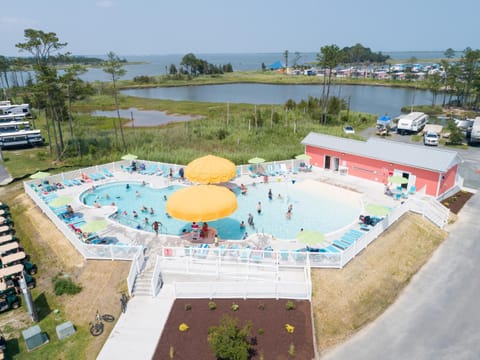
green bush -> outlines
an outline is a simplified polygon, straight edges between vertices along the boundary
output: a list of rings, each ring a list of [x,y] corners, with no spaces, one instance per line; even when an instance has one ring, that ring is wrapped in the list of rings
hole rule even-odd
[[[214,301],[210,301],[208,304],[209,309],[211,310],[215,310],[217,306],[215,302]]]
[[[185,311],[190,311],[192,309],[192,305],[190,304],[185,304]]]
[[[295,303],[292,301],[290,300],[286,302],[285,306],[286,310],[294,310],[296,307]]]
[[[64,294],[73,295],[77,294],[78,293],[82,290],[82,287],[74,283],[70,278],[63,276],[57,276],[53,279],[54,289],[55,295],[59,296]]]
[[[251,323],[247,322],[241,329],[238,325],[238,320],[224,315],[221,320],[219,326],[213,326],[208,329],[208,341],[213,352],[217,358],[224,359],[228,359],[245,360],[249,359],[252,346],[248,340],[251,329]]]
[[[238,311],[239,309],[239,305],[235,303],[232,303],[231,308],[232,311]]]

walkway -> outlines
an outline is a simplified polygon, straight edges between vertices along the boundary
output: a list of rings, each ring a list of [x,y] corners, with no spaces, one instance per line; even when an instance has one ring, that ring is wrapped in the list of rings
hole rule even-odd
[[[126,313],[121,315],[96,360],[127,359],[145,360],[151,359],[155,352],[156,346],[168,318],[171,307],[175,299],[172,285],[165,284],[162,289],[159,295],[155,298],[143,296],[135,297],[128,302]]]
[[[478,359],[480,351],[480,335],[479,331],[480,315],[478,308],[478,300],[480,296],[480,283],[476,275],[480,272],[480,244],[478,237],[480,226],[478,219],[480,212],[480,195],[476,194],[467,204],[456,223],[451,226],[449,236],[429,261],[413,279],[411,283],[395,303],[380,318],[344,344],[325,355],[324,359],[414,359],[418,360],[441,359]]]

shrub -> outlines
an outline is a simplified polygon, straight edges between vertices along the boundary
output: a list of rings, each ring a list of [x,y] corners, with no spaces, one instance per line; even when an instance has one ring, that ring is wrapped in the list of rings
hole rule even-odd
[[[293,357],[294,355],[295,357],[295,346],[292,342],[289,347],[288,354]]]
[[[190,304],[185,304],[185,311],[190,311],[192,309],[192,305]]]
[[[287,323],[286,325],[285,323],[285,328],[287,332],[291,334],[294,333],[295,329],[296,328],[292,325]]]
[[[259,303],[257,307],[259,310],[265,310],[265,304],[263,303]]]
[[[215,302],[214,301],[210,301],[208,304],[209,309],[211,310],[215,310],[217,306]]]
[[[188,331],[189,327],[186,323],[181,323],[179,326],[179,331],[184,332]]]
[[[259,328],[257,332],[258,332],[258,335],[262,335],[266,332],[265,331],[263,328]]]
[[[239,305],[235,303],[232,303],[231,308],[232,311],[238,311],[239,309]]]
[[[216,358],[227,359],[245,360],[249,359],[252,346],[248,340],[251,328],[251,323],[247,322],[243,328],[238,327],[238,320],[224,315],[221,320],[219,325],[208,328],[208,341]]]
[[[295,303],[292,301],[290,300],[286,302],[285,306],[286,310],[294,310],[296,307]]]
[[[59,274],[52,279],[52,281],[54,285],[54,289],[55,295],[59,296],[64,294],[73,295],[77,294],[78,293],[82,290],[82,287],[74,283],[70,278],[66,277],[64,276],[66,275]]]

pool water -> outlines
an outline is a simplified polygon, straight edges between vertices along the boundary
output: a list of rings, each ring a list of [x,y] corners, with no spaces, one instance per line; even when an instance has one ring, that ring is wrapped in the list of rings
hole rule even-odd
[[[242,195],[239,189],[235,189],[238,202],[238,210],[227,218],[209,222],[208,226],[216,228],[221,239],[243,239],[246,231],[250,235],[257,232],[271,234],[279,239],[293,239],[301,229],[317,231],[325,234],[339,229],[350,224],[356,220],[360,212],[360,203],[353,201],[341,201],[334,193],[309,191],[300,185],[289,181],[285,181],[276,183],[249,185],[247,195]],[[104,206],[110,206],[113,201],[120,211],[111,218],[120,223],[130,227],[153,232],[152,223],[157,220],[162,224],[161,232],[180,236],[184,230],[190,231],[190,223],[169,217],[166,213],[165,207],[169,196],[182,187],[177,185],[158,189],[154,189],[148,186],[133,182],[128,183],[122,182],[117,182],[99,186],[95,190],[86,192],[81,195],[81,200],[87,205],[93,206],[95,201]],[[247,222],[249,214],[253,215],[254,227],[249,226]],[[292,206],[291,217],[287,219],[287,209]],[[258,202],[261,202],[261,214],[257,212]],[[267,196],[270,188],[272,192],[272,200]],[[240,227],[241,220],[247,224],[245,228]],[[137,211],[138,217],[133,217],[133,211]],[[154,208],[154,213],[150,215],[150,208]],[[148,210],[142,211],[144,205]]]

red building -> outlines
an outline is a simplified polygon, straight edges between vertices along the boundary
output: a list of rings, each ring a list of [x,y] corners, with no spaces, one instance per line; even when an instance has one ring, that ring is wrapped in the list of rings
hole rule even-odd
[[[320,134],[312,132],[306,136],[302,143],[306,146],[305,153],[311,156],[310,163],[315,166],[386,184],[389,176],[398,175],[408,179],[408,183],[402,186],[409,189],[413,187],[418,191],[423,191],[428,195],[439,197],[455,187],[457,183],[457,170],[460,159],[457,152],[453,151],[374,138],[363,141]]]

